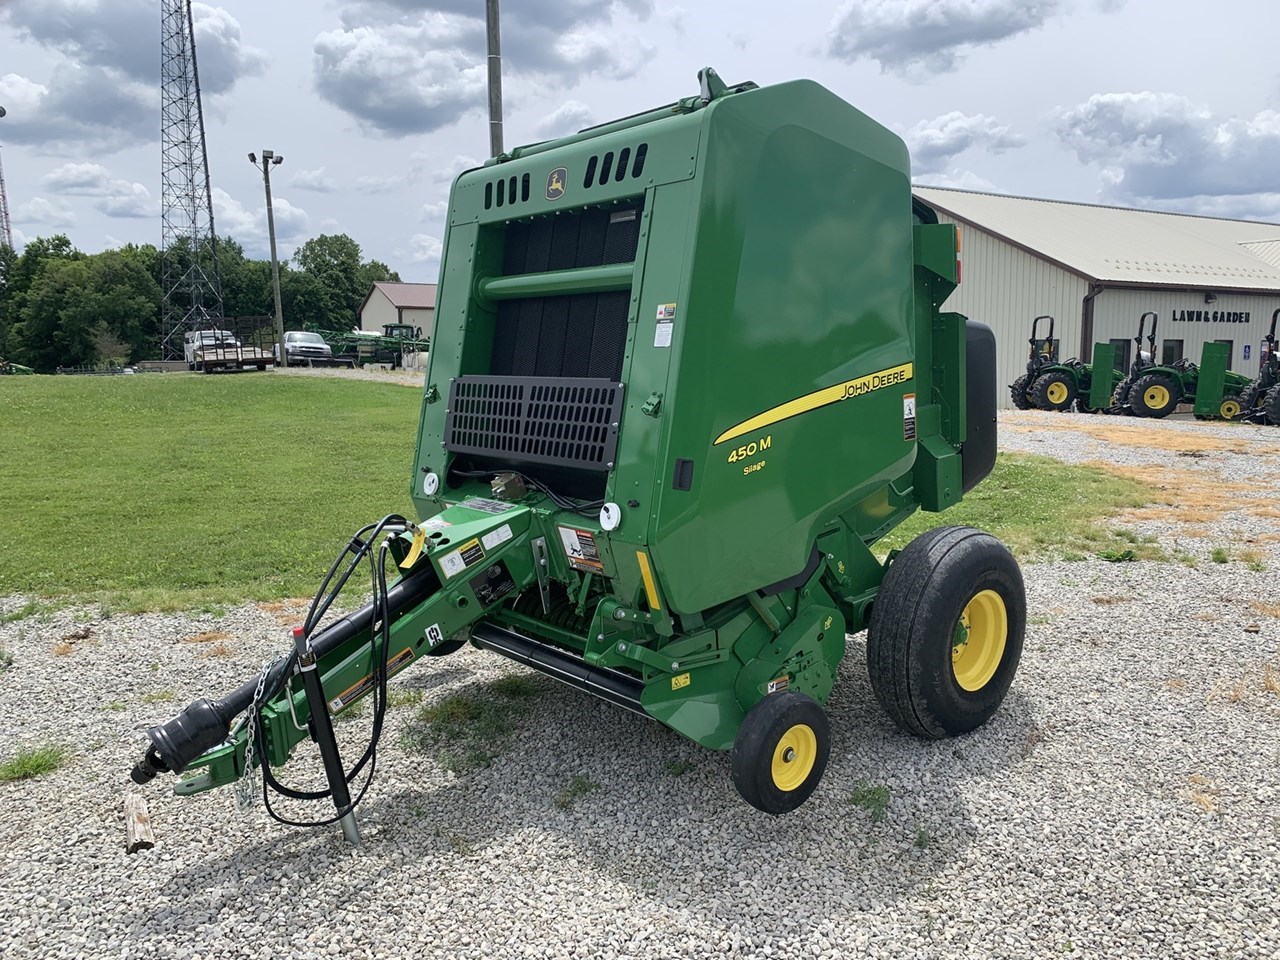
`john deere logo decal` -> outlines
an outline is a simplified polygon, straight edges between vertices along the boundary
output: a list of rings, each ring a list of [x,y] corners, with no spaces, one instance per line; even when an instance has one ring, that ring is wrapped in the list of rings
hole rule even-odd
[[[564,195],[567,178],[567,169],[564,167],[558,167],[551,171],[547,179],[545,195],[547,200],[558,200]]]

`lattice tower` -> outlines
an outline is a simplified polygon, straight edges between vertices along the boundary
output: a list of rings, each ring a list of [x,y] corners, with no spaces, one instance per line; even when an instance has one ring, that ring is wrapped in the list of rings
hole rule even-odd
[[[224,316],[223,306],[196,52],[190,0],[161,0],[162,170],[162,285],[164,296],[162,358],[175,360],[183,355],[183,334]]]

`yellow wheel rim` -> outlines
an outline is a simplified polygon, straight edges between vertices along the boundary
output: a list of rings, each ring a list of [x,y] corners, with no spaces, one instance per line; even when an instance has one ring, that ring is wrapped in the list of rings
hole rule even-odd
[[[796,724],[789,728],[778,741],[772,759],[771,770],[774,786],[785,792],[793,791],[802,785],[813,770],[817,756],[817,737],[812,728],[805,724]]]
[[[1067,385],[1058,380],[1049,385],[1046,391],[1047,399],[1052,403],[1057,404],[1061,404],[1067,399],[1068,393]]]
[[[1008,634],[1008,618],[1003,598],[993,590],[988,589],[980,592],[971,599],[961,615],[952,649],[952,668],[957,682],[965,691],[974,692],[983,688],[995,674],[1003,658]]]
[[[1236,418],[1240,413],[1242,408],[1239,402],[1233,399],[1223,401],[1221,405],[1220,410],[1220,415],[1225,419],[1230,420]]]
[[[1149,385],[1142,397],[1148,408],[1155,409],[1163,408],[1169,404],[1171,397],[1169,390],[1165,386],[1158,384]]]

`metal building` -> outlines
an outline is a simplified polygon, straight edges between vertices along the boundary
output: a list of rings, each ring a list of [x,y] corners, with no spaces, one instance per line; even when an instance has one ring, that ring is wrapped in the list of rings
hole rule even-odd
[[[1240,221],[917,186],[915,194],[936,210],[941,220],[961,225],[962,282],[945,306],[991,326],[997,334],[1000,385],[1011,383],[1025,368],[1031,318],[1044,314],[1055,316],[1057,357],[1091,359],[1094,342],[1114,340],[1127,367],[1139,316],[1148,310],[1159,314],[1158,359],[1167,363],[1185,356],[1198,362],[1205,341],[1230,342],[1232,370],[1256,373],[1260,345],[1273,311],[1280,307],[1280,224]],[[1000,391],[1001,406],[1011,406],[1007,391]]]

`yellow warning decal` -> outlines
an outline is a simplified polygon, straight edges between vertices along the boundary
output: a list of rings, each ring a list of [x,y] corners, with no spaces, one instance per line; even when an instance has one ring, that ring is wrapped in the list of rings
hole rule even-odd
[[[715,445],[734,439],[742,435],[843,400],[858,397],[874,391],[910,381],[914,373],[913,363],[908,362],[818,390],[774,407],[736,425],[723,433],[714,441]]]
[[[690,673],[688,672],[672,677],[671,685],[673,691],[681,689],[690,685],[691,681]]]

